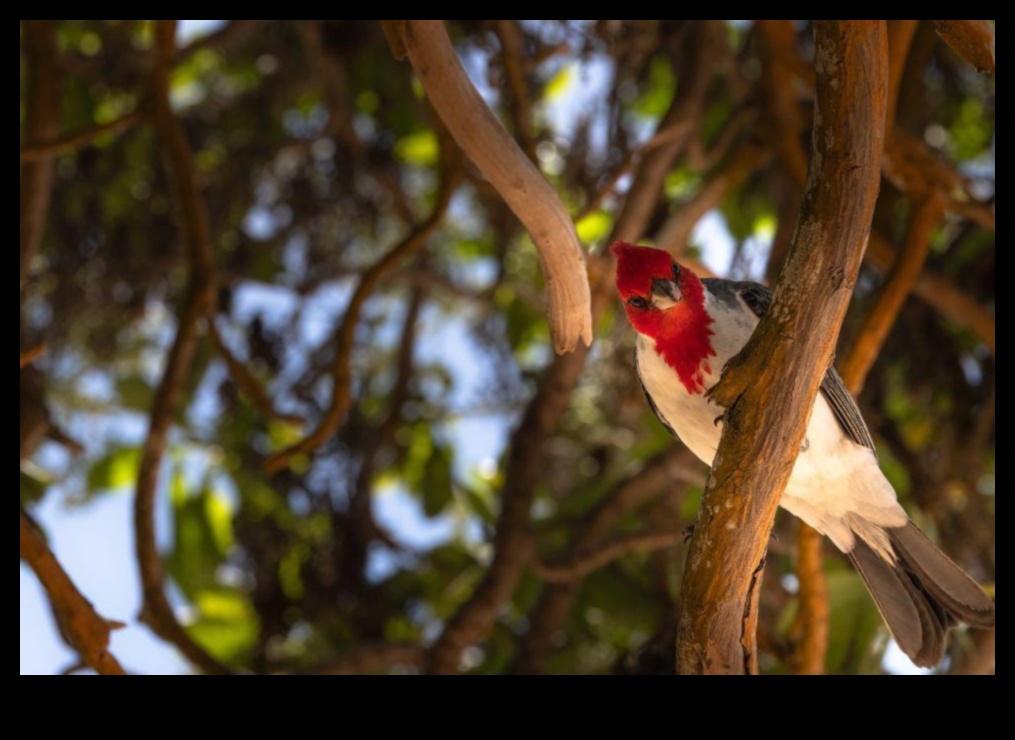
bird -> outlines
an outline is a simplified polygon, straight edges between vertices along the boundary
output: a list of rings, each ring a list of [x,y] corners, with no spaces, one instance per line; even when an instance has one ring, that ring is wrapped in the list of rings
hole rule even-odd
[[[880,467],[873,438],[851,394],[833,367],[826,372],[807,427],[807,433],[780,506],[830,539],[854,564],[898,645],[918,667],[934,668],[943,663],[950,629],[961,624],[986,630],[995,626],[995,603],[976,582],[942,552],[910,519]],[[610,249],[617,262],[616,286],[629,321],[637,333],[635,368],[652,410],[665,427],[707,465],[712,466],[720,443],[724,410],[712,402],[708,392],[718,384],[725,365],[743,349],[772,304],[772,292],[760,283],[701,278],[691,270],[680,266],[667,251],[619,242]]]

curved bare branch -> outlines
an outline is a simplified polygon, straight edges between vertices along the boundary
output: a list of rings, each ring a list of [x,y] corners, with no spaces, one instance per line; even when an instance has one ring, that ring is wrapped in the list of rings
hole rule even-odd
[[[593,342],[591,297],[584,252],[571,219],[556,193],[497,120],[469,79],[451,43],[444,21],[436,20],[385,21],[389,39],[396,33],[434,108],[464,152],[496,189],[529,232],[538,250],[546,284],[547,306],[554,346],[559,354],[573,352],[581,342],[587,346]]]
[[[935,20],[934,24],[939,34],[957,54],[975,67],[978,71],[995,75],[995,27],[989,20]]]

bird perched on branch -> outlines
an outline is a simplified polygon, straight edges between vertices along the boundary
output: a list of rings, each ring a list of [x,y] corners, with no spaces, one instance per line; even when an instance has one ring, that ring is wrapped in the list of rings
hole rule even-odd
[[[796,462],[780,506],[825,535],[848,556],[859,571],[897,642],[917,666],[936,667],[945,655],[948,629],[959,624],[992,629],[995,624],[995,605],[982,588],[947,557],[911,522],[878,464],[873,439],[852,397],[833,368],[825,377],[808,426],[806,442]],[[662,423],[705,463],[712,465],[720,443],[723,409],[713,404],[706,393],[718,383],[724,366],[743,349],[771,304],[772,292],[757,283],[704,279],[676,264],[666,251],[618,243],[612,250],[618,261],[617,286],[631,324],[638,331],[637,371],[650,405]]]

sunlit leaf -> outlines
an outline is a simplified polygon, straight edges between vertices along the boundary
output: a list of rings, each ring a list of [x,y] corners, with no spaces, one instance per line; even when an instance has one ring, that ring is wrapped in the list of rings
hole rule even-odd
[[[436,165],[439,159],[439,145],[435,133],[429,129],[401,139],[396,146],[395,152],[397,157],[403,162],[414,165],[428,167]]]
[[[552,102],[562,97],[571,87],[575,82],[577,78],[577,71],[574,65],[568,64],[562,67],[549,81],[546,85],[544,91],[544,95],[547,100]]]
[[[249,658],[251,652],[256,645],[260,628],[256,612],[246,594],[232,589],[216,588],[203,591],[196,595],[193,604],[197,616],[187,629],[191,637],[214,657],[228,664],[236,664]]]
[[[118,449],[102,458],[93,465],[89,471],[87,481],[89,493],[93,495],[98,493],[110,491],[118,491],[136,482],[141,455],[141,449],[136,447]]]

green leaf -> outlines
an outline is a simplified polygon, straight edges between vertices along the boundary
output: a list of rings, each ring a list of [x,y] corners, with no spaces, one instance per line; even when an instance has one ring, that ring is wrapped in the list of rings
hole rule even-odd
[[[141,448],[134,447],[116,449],[95,463],[90,470],[87,477],[88,494],[91,496],[104,492],[118,491],[134,483],[137,478],[141,455]]]
[[[217,571],[226,559],[233,544],[232,515],[229,505],[222,497],[207,486],[196,496],[187,495],[182,470],[176,469],[172,483],[175,531],[173,551],[168,559],[169,571],[176,583],[188,598],[195,599],[202,593],[218,586]]]
[[[426,130],[401,139],[396,145],[395,150],[396,157],[404,163],[424,167],[433,167],[439,162],[439,143],[434,131]]]
[[[585,244],[593,244],[607,237],[612,229],[614,224],[613,218],[604,211],[595,211],[587,216],[576,224],[577,233],[581,241]]]
[[[544,97],[549,101],[553,101],[557,100],[565,94],[575,81],[577,74],[574,64],[567,64],[562,67],[549,81],[546,85],[544,91]]]
[[[454,490],[452,470],[452,457],[449,449],[439,445],[434,450],[427,463],[423,480],[423,495],[424,511],[428,517],[433,518],[441,515],[454,499]]]
[[[257,643],[260,629],[258,618],[248,596],[238,590],[221,588],[203,591],[195,596],[193,603],[197,617],[187,630],[191,637],[215,658],[229,664],[241,663],[249,657]]]

